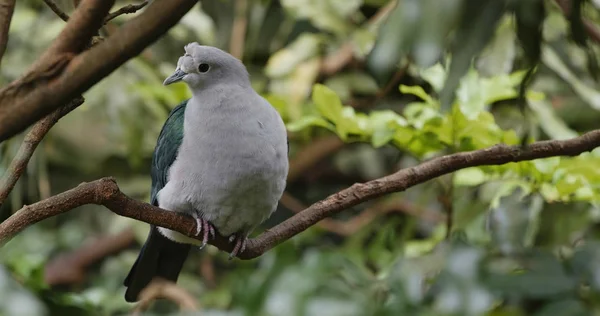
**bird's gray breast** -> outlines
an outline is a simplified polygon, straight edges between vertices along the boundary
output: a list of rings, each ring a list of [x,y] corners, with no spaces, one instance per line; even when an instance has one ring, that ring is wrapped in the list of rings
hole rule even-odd
[[[186,200],[192,208],[204,218],[212,222],[222,235],[229,235],[239,231],[248,232],[267,218],[275,209],[284,189],[288,170],[287,149],[285,129],[277,113],[267,104],[244,104],[234,106],[222,106],[216,109],[197,107],[186,113],[183,142],[177,159],[170,171],[170,180],[178,183],[180,198]]]

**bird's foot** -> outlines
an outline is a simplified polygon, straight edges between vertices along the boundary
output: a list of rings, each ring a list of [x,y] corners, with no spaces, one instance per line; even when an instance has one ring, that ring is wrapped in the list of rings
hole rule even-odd
[[[195,218],[196,220],[196,231],[195,236],[200,236],[201,232],[203,234],[202,238],[202,242],[199,248],[202,249],[204,248],[210,239],[208,238],[214,238],[215,236],[215,229],[213,225],[208,221],[201,218]]]
[[[246,235],[242,233],[234,233],[236,234],[232,234],[229,238],[229,242],[234,244],[234,248],[230,254],[229,256],[229,260],[233,259],[235,257],[246,249],[246,245],[248,240],[247,235]]]

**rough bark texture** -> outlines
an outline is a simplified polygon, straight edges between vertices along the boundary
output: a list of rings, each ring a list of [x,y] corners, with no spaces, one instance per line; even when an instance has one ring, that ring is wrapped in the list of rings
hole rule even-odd
[[[26,75],[0,90],[0,142],[14,135],[68,101],[84,92],[131,58],[139,54],[142,50],[160,37],[197,3],[197,1],[185,0],[154,1],[138,16],[125,24],[107,39],[89,50],[79,54],[88,44],[91,38],[102,24],[113,2],[108,0],[88,0],[82,1],[55,42],[38,61]]]
[[[575,156],[600,146],[600,129],[569,140],[541,141],[525,147],[498,145],[485,149],[448,155],[432,159],[416,166],[404,169],[385,177],[364,183],[356,184],[308,207],[308,208],[249,241],[246,250],[238,256],[242,259],[250,259],[258,257],[278,244],[305,230],[321,220],[365,201],[373,199],[392,192],[398,192],[448,173],[470,167],[486,165],[496,165],[555,156]],[[73,189],[21,209],[0,225],[0,245],[5,243],[18,233],[27,227],[44,219],[57,215],[86,204],[96,204],[105,206],[116,214],[181,232],[191,237],[195,231],[195,221],[190,217],[167,211],[128,197],[120,191],[115,181],[111,178],[105,178],[92,182],[83,184]],[[218,236],[211,244],[229,253],[233,247],[224,236]]]

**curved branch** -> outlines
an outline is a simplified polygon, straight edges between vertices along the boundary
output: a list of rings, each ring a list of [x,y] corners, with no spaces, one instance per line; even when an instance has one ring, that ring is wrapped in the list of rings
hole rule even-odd
[[[62,107],[56,110],[36,123],[26,135],[16,155],[5,172],[0,179],[0,207],[14,187],[24,171],[35,150],[44,137],[57,122],[61,118],[79,106],[84,102],[84,98],[80,96]]]
[[[115,235],[102,236],[84,244],[79,248],[71,252],[60,254],[45,265],[44,272],[44,280],[49,286],[80,284],[86,279],[86,269],[110,255],[117,253],[134,244],[135,236],[133,229],[128,228]]]
[[[181,311],[199,311],[199,305],[195,298],[184,289],[180,287],[174,282],[159,278],[155,278],[140,294],[140,301],[133,311],[132,316],[142,315],[146,311],[155,300],[163,298],[171,301],[177,304]]]
[[[75,36],[75,31],[71,36],[63,35],[73,25],[77,25],[78,16],[93,16],[94,23],[87,21],[84,25],[100,26],[113,1],[103,0],[83,0],[54,45],[45,53],[28,74],[0,91],[0,142],[16,134],[34,122],[74,97],[81,94],[105,77],[156,40],[181,19],[198,1],[192,0],[153,1],[143,13],[127,22],[111,36],[94,47],[78,55],[72,52],[65,52],[63,48],[71,47],[67,43],[72,40],[83,46],[88,45],[91,35],[83,41],[84,36]],[[101,3],[103,15],[96,11],[84,10],[87,3]]]
[[[308,208],[248,241],[247,249],[238,256],[242,259],[251,259],[259,256],[284,241],[307,229],[321,220],[362,202],[376,198],[389,193],[403,191],[413,186],[435,178],[464,168],[487,165],[496,165],[557,156],[575,156],[600,146],[600,130],[594,130],[574,139],[566,140],[540,141],[524,147],[518,146],[497,145],[486,149],[453,154],[435,158],[412,167],[403,169],[391,175],[364,183],[356,184],[308,207]],[[82,184],[75,188],[29,206],[24,207],[0,225],[0,245],[4,244],[15,235],[29,226],[42,220],[68,211],[74,208],[87,204],[97,204],[105,206],[116,214],[177,231],[191,237],[195,231],[195,221],[189,216],[167,211],[143,202],[135,200],[122,193],[113,178],[105,178],[92,182]],[[209,243],[229,253],[233,249],[226,237],[218,236]]]

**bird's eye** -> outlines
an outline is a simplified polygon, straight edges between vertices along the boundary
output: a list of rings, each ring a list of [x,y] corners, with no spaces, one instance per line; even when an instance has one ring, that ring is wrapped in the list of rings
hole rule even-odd
[[[203,73],[207,72],[210,68],[210,66],[209,65],[205,63],[201,63],[198,67],[199,72]]]

